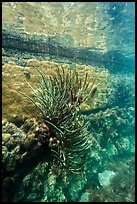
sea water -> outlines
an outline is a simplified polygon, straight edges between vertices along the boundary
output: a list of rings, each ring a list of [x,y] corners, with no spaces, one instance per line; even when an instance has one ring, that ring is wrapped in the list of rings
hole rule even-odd
[[[3,201],[20,202],[68,202],[72,201],[79,202],[135,202],[135,130],[134,116],[135,112],[135,47],[135,3],[131,2],[3,2],[2,5],[2,66],[2,144],[2,187]],[[90,90],[86,101],[82,102],[88,92],[84,92],[85,96],[78,103],[80,109],[75,122],[81,120],[89,123],[85,130],[87,141],[83,139],[83,143],[77,141],[75,133],[73,136],[75,140],[70,136],[74,146],[63,148],[67,141],[63,140],[64,136],[63,128],[58,125],[66,112],[60,112],[59,106],[54,111],[53,117],[58,112],[58,117],[48,121],[53,122],[51,133],[45,122],[33,102],[28,100],[18,93],[21,91],[34,99],[39,91],[36,87],[39,82],[37,68],[45,75],[52,76],[53,72],[59,66],[63,66],[65,70],[77,68],[78,74],[84,79],[87,72]],[[73,150],[76,145],[76,141],[80,144],[78,152],[79,158],[85,144],[88,140],[88,157],[83,153],[82,160],[86,162],[78,167],[82,170],[77,173],[72,168],[71,158],[76,156]],[[52,84],[48,83],[53,87],[45,93],[48,95],[48,106],[45,105],[47,114],[54,109],[53,103],[56,104],[53,98],[48,91],[56,90]],[[79,83],[73,83],[73,93],[64,92],[75,102],[74,98],[81,94],[82,88],[77,92],[75,88]],[[70,103],[67,107],[73,113],[74,104]],[[74,124],[72,123],[67,131],[74,131]],[[31,87],[35,87],[35,95],[32,96]],[[64,75],[67,84],[67,77],[72,75]],[[70,166],[66,165],[70,158]],[[75,77],[76,71],[74,74],[70,84]],[[74,159],[76,163],[80,159]],[[60,83],[57,79],[56,85]],[[62,139],[58,140],[60,134]],[[63,163],[59,164],[62,158]],[[48,130],[50,134],[45,134]],[[43,99],[39,98],[39,102]],[[58,119],[58,123],[54,121]],[[49,151],[53,148],[53,152]],[[71,150],[72,152],[66,153]]]

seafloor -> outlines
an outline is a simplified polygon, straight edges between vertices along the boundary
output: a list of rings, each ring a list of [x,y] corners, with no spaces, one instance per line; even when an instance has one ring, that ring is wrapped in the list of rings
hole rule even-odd
[[[2,123],[2,196],[3,202],[68,202],[72,201],[77,202],[135,202],[135,185],[134,136],[134,77],[131,73],[127,74],[123,74],[120,69],[114,72],[105,68],[101,68],[95,64],[90,64],[90,59],[85,59],[87,63],[84,63],[84,57],[89,51],[80,49],[74,50],[60,46],[51,39],[46,40],[41,43],[41,37],[32,35],[30,38],[26,33],[19,36],[20,33],[13,32],[14,29],[7,27],[3,32],[3,44],[2,97],[2,112],[3,116]],[[28,81],[32,86],[37,85],[38,77],[35,67],[43,71],[44,75],[51,75],[56,69],[61,64],[65,69],[77,67],[78,72],[83,76],[88,73],[88,80],[93,87],[93,84],[97,86],[97,92],[89,97],[83,104],[80,104],[80,113],[83,117],[83,120],[89,122],[87,129],[88,137],[90,148],[88,153],[89,157],[85,164],[82,176],[68,172],[64,172],[59,166],[52,163],[53,158],[46,149],[41,148],[40,142],[35,140],[38,123],[40,119],[39,113],[33,103],[19,94],[19,90],[31,95],[30,89],[27,85]],[[105,177],[106,185],[102,184],[98,175],[106,171],[115,173],[109,182],[108,176]],[[70,53],[73,55],[77,50],[77,58],[70,57]],[[55,169],[58,169],[59,173],[57,175]]]

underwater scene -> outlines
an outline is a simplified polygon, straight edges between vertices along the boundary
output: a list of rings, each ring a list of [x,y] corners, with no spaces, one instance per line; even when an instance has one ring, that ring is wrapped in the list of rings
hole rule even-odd
[[[2,202],[135,202],[135,2],[2,2],[2,9]]]

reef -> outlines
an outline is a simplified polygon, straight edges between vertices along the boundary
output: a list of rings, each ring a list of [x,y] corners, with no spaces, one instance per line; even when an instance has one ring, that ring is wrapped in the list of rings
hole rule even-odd
[[[118,80],[109,80],[109,73],[105,70],[100,71],[94,67],[82,65],[70,66],[66,64],[60,64],[47,61],[39,61],[35,59],[27,60],[27,67],[19,66],[12,62],[3,65],[3,97],[2,101],[3,105],[2,136],[2,165],[3,201],[51,202],[90,201],[98,200],[100,194],[100,200],[124,200],[123,194],[120,194],[120,187],[116,190],[120,198],[109,197],[110,190],[106,191],[100,187],[98,179],[98,173],[108,170],[115,171],[119,176],[118,169],[109,166],[117,158],[125,155],[134,156],[134,90],[130,88],[130,83],[126,84],[121,80],[122,86]],[[134,192],[131,196],[129,188],[127,200],[134,200]],[[120,173],[120,178],[123,182],[122,186],[128,186]],[[89,111],[87,115],[80,114],[85,110]],[[117,181],[116,179],[113,185],[115,190]],[[124,90],[118,95],[119,90]],[[96,197],[92,196],[96,191]],[[129,92],[130,89],[131,94],[124,94]],[[46,101],[43,97],[47,95]],[[132,178],[134,173],[132,169]],[[127,158],[126,163],[130,160]],[[125,98],[120,95],[123,94]]]
[[[34,59],[28,59],[25,67],[17,65],[15,62],[11,61],[3,65],[2,76],[2,80],[3,84],[2,89],[3,93],[2,97],[3,117],[4,118],[5,117],[9,120],[15,116],[13,115],[25,115],[23,116],[28,115],[32,117],[36,117],[38,115],[38,111],[37,111],[29,100],[26,100],[26,98],[22,98],[18,92],[22,90],[27,93],[31,91],[29,87],[30,86],[24,85],[28,83],[27,82],[31,83],[32,86],[37,84],[38,79],[38,75],[36,70],[35,67],[40,68],[40,69],[45,76],[47,76],[53,73],[57,68],[59,64],[54,62],[48,61],[41,61]],[[99,106],[102,106],[102,104],[107,103],[106,93],[109,92],[109,81],[108,83],[109,74],[106,70],[102,70],[102,71],[91,66],[79,65],[78,63],[77,65],[73,64],[72,68],[75,67],[82,77],[83,74],[88,74],[89,76],[87,80],[91,83],[91,87],[93,83],[94,84],[98,87],[97,93],[91,97],[87,101],[82,103],[81,105],[81,109],[88,109],[86,110],[92,109]],[[62,66],[66,69],[72,66],[66,64],[62,64]]]
[[[134,27],[132,23],[134,19],[134,4],[130,6],[126,3],[106,3],[96,2],[90,3],[64,2],[2,2],[2,25],[2,202],[135,202],[135,119],[134,60]],[[118,24],[125,25],[118,31]],[[130,26],[128,25],[127,16],[130,17]],[[117,38],[118,32],[121,39]],[[132,35],[133,40],[130,41]]]
[[[135,183],[134,179],[135,169],[135,161],[134,156],[129,156],[125,158],[123,157],[121,162],[121,157],[120,159],[116,158],[112,161],[108,163],[105,168],[111,170],[112,170],[115,172],[115,176],[111,179],[111,184],[106,187],[101,187],[98,183],[98,185],[96,188],[91,180],[92,185],[87,185],[86,191],[81,198],[83,201],[94,202],[135,202]]]
[[[65,182],[68,182],[68,177],[64,171],[64,169],[78,174],[86,166],[83,166],[85,160],[87,160],[86,155],[90,145],[87,138],[88,132],[86,132],[86,125],[79,113],[79,109],[81,104],[87,100],[89,93],[93,98],[98,86],[89,82],[88,75],[88,71],[86,74],[84,80],[82,76],[83,70],[79,76],[77,71],[72,69],[68,69],[67,65],[60,66],[57,64],[50,62],[42,62],[35,60],[28,60],[28,66],[37,68],[33,68],[36,72],[32,73],[29,68],[25,69],[11,62],[10,64],[5,64],[3,68],[3,133],[2,138],[3,140],[2,145],[3,161],[2,159],[3,167],[3,198],[7,200],[13,199],[10,197],[15,193],[13,189],[6,198],[5,196],[6,192],[21,181],[25,173],[29,172],[32,167],[37,165],[42,159],[46,159],[50,164],[53,160],[52,169],[52,173],[60,175],[64,178]],[[31,100],[30,101],[25,99],[20,95],[24,95]],[[38,81],[41,78],[40,87],[37,87]],[[43,69],[38,69],[41,64]],[[84,66],[83,65],[82,69],[89,68]],[[30,95],[26,95],[27,92],[30,92]],[[40,106],[35,100],[40,102]],[[23,86],[28,83],[29,86]],[[38,80],[38,72],[40,76]],[[8,94],[8,98],[4,97]]]

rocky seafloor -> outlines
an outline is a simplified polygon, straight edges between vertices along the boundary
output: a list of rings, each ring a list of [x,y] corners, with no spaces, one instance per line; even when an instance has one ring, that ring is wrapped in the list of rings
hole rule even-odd
[[[90,157],[87,164],[88,170],[84,172],[82,177],[78,180],[77,176],[72,174],[68,175],[67,180],[55,174],[51,163],[52,158],[41,147],[35,139],[34,131],[37,125],[36,117],[15,115],[9,119],[11,120],[3,119],[2,124],[2,156],[3,201],[23,202],[65,202],[74,201],[80,202],[84,201],[97,202],[119,202],[123,201],[128,202],[134,202],[135,198],[134,173],[135,175],[134,164],[134,103],[133,96],[134,92],[130,89],[130,85],[126,86],[126,88],[122,90],[120,96],[117,95],[116,86],[115,84],[115,88],[112,92],[114,97],[109,98],[107,105],[101,109],[99,108],[83,112],[85,119],[91,123],[88,128],[89,134],[89,138],[92,144],[91,147]],[[99,173],[103,173],[105,170],[115,172],[115,175],[107,186],[101,186],[99,179]],[[124,98],[124,91],[129,94]]]
[[[135,164],[134,117],[134,78],[133,74],[125,75],[119,73],[111,74],[104,68],[97,69],[97,67],[81,65],[78,60],[74,63],[69,59],[47,55],[33,53],[33,55],[27,52],[22,52],[4,47],[3,50],[3,73],[2,78],[3,82],[2,86],[3,90],[2,106],[3,110],[2,125],[2,202],[68,202],[72,201],[77,202],[135,202]],[[81,112],[85,120],[89,122],[88,130],[88,138],[91,145],[88,159],[84,167],[86,169],[81,176],[70,173],[66,175],[60,171],[58,176],[54,170],[59,166],[53,167],[52,159],[52,155],[44,149],[36,138],[36,129],[39,121],[38,112],[30,102],[19,95],[18,91],[22,90],[28,94],[31,90],[26,86],[27,82],[36,85],[37,79],[37,74],[34,67],[40,68],[46,74],[50,74],[60,63],[66,68],[77,66],[78,70],[82,74],[87,72],[90,76],[89,81],[93,81],[98,88],[98,92],[93,98],[82,105]],[[34,44],[35,49],[38,44]]]
[[[94,117],[90,116],[91,128],[93,130],[89,132],[93,141],[91,151],[91,157],[88,162],[92,166],[83,176],[79,181],[74,175],[70,175],[67,182],[55,175],[52,171],[52,166],[48,157],[44,151],[40,150],[40,148],[33,139],[33,135],[26,136],[35,122],[35,119],[27,119],[18,127],[13,123],[7,121],[3,121],[2,147],[3,159],[2,157],[3,169],[3,201],[21,202],[25,201],[56,202],[82,201],[119,202],[123,201],[128,202],[133,202],[135,190],[134,177],[135,170],[134,167],[134,133],[133,124],[129,123],[133,120],[134,109],[129,108],[128,113],[123,110],[117,111],[118,107],[112,109],[112,113],[108,108],[105,112],[96,113]],[[98,173],[101,173],[106,170],[115,171],[115,175],[109,186],[102,187],[99,182]],[[101,115],[95,125],[100,126],[100,128],[92,127],[93,120],[95,122],[95,117],[99,118],[100,113]],[[112,123],[113,122],[112,118],[115,118],[117,126]],[[114,127],[108,127],[107,121],[109,121],[109,125]],[[102,128],[100,125],[101,121],[103,123]],[[120,113],[125,113],[120,117]],[[105,127],[106,132],[102,131]],[[121,124],[119,124],[119,120],[121,120]],[[113,128],[110,133],[110,128]]]

